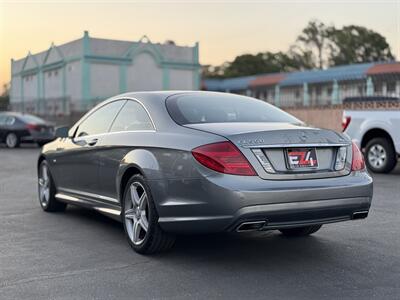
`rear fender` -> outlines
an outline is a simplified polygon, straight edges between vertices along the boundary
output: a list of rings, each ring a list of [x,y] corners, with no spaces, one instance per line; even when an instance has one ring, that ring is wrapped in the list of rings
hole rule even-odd
[[[146,178],[158,179],[162,179],[162,173],[158,162],[155,156],[151,151],[143,149],[136,149],[126,154],[126,155],[121,161],[116,178],[117,194],[120,200],[121,198],[121,193],[124,191],[121,191],[121,182],[124,175],[130,168],[135,169],[142,175]]]

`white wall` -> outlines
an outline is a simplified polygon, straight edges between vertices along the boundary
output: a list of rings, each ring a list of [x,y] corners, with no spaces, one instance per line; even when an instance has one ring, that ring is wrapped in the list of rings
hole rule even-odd
[[[170,83],[170,87],[168,87],[172,90],[193,90],[195,85],[193,81],[194,75],[194,71],[190,70],[169,69]]]
[[[152,55],[145,52],[138,55],[134,58],[133,64],[127,67],[127,91],[139,91],[162,90],[163,88],[163,73],[162,69],[158,66]]]
[[[66,96],[70,98],[73,103],[76,103],[80,101],[81,97],[81,78],[82,70],[81,63],[80,61],[77,61],[69,63],[65,66],[66,68]]]
[[[13,103],[21,102],[22,101],[21,98],[21,78],[16,76],[17,77],[12,77],[11,83],[10,98],[10,102]]]
[[[91,83],[91,97],[108,97],[113,96],[119,93],[119,65],[111,64],[107,64],[91,63],[90,66],[91,75],[90,73]]]
[[[63,95],[63,84],[62,86],[63,79],[62,68],[58,68],[56,69],[50,70],[43,73],[44,89],[43,94],[44,92],[44,98],[46,99],[50,99],[61,98]]]
[[[27,102],[33,101],[37,99],[38,93],[37,89],[38,85],[38,77],[35,73],[35,75],[30,75],[22,77],[23,82],[24,94],[24,101]]]

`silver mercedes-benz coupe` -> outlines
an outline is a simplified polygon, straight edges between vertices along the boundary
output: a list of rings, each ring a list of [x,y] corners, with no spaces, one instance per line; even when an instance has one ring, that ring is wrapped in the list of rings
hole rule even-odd
[[[189,233],[240,232],[277,229],[285,236],[304,236],[316,232],[323,224],[367,217],[372,199],[372,180],[366,170],[362,154],[347,136],[337,132],[309,127],[294,117],[263,101],[248,97],[224,93],[167,91],[128,93],[106,100],[87,113],[71,128],[57,128],[56,133],[57,139],[44,146],[38,160],[38,180],[40,204],[44,211],[63,211],[68,203],[91,208],[122,221],[130,246],[139,253],[153,253],[171,248],[177,234]]]

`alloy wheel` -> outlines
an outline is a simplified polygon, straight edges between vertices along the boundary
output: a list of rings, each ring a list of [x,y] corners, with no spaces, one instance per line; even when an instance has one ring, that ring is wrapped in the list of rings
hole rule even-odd
[[[18,141],[18,137],[13,133],[9,133],[6,138],[6,144],[8,148],[15,148],[17,145]]]
[[[376,144],[371,147],[370,148],[367,155],[368,161],[371,166],[377,169],[383,168],[386,162],[387,156],[387,154],[385,148],[381,145],[380,144]]]
[[[125,209],[124,216],[128,235],[133,244],[140,245],[145,240],[148,230],[149,226],[148,219],[148,197],[145,189],[141,183],[137,182],[133,182],[130,186],[127,195],[125,199]]]
[[[47,207],[49,203],[50,195],[50,179],[47,166],[46,164],[42,164],[41,169],[40,167],[39,182],[39,198],[41,203],[43,207]]]

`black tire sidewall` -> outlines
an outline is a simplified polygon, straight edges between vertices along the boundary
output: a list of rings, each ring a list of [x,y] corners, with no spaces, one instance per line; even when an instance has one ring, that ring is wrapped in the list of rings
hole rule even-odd
[[[392,144],[385,138],[372,138],[367,144],[365,150],[365,158],[366,164],[368,168],[369,169],[375,173],[387,173],[389,172],[395,167],[396,163],[396,154]],[[383,147],[385,149],[387,158],[384,165],[380,168],[376,168],[370,165],[368,157],[369,150],[375,145],[379,145]]]

